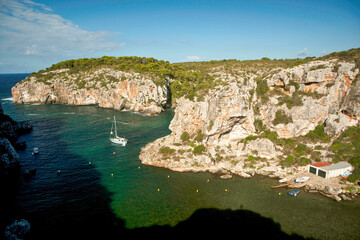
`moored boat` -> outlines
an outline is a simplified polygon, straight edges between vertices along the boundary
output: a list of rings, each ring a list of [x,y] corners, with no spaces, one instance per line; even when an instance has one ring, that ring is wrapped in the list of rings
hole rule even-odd
[[[302,183],[307,181],[311,178],[306,176],[304,177],[296,178],[295,181],[295,183]]]
[[[110,133],[110,138],[109,136],[110,141],[116,144],[120,144],[120,145],[124,146],[126,145],[128,140],[126,138],[120,137],[118,136],[117,132],[116,119],[114,115],[114,121],[112,125]],[[113,125],[114,127],[114,133],[113,130]]]
[[[297,196],[298,195],[300,191],[298,190],[293,190],[295,191],[290,191],[289,194],[291,196]]]
[[[38,147],[34,147],[33,150],[32,154],[35,155],[39,154],[39,148]]]
[[[278,181],[281,183],[283,183],[288,181],[288,179],[287,178],[283,178]]]

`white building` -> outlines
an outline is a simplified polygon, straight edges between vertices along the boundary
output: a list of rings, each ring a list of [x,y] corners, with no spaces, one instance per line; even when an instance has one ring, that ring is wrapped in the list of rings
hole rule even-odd
[[[315,174],[324,178],[330,178],[339,176],[344,173],[346,172],[350,172],[354,169],[353,168],[349,163],[345,162],[339,162],[335,164],[331,165],[325,162],[321,162],[323,163],[316,163],[308,165],[308,172]]]

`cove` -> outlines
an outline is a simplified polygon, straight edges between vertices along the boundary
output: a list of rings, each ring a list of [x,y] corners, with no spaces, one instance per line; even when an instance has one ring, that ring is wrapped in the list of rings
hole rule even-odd
[[[161,168],[142,165],[138,157],[141,147],[154,140],[170,133],[168,126],[173,116],[173,111],[167,111],[157,116],[149,116],[128,112],[122,112],[90,106],[34,105],[14,105],[10,100],[1,100],[4,111],[16,120],[30,120],[34,126],[33,133],[20,137],[28,143],[28,148],[20,153],[22,169],[36,167],[38,171],[34,177],[19,184],[16,200],[16,215],[28,217],[34,224],[33,229],[55,229],[68,221],[74,224],[89,219],[99,219],[107,224],[117,224],[128,229],[136,229],[158,225],[178,226],[179,222],[185,221],[200,209],[216,209],[226,211],[252,211],[263,217],[270,218],[281,225],[281,229],[287,233],[295,233],[305,237],[313,237],[319,239],[357,239],[360,235],[360,202],[337,202],[317,194],[310,194],[302,191],[295,199],[287,195],[288,190],[284,189],[271,190],[270,186],[277,184],[277,180],[256,176],[250,179],[235,177],[226,180],[220,179],[218,175],[207,173],[180,173]],[[115,114],[118,124],[119,133],[125,136],[129,141],[125,148],[113,144],[108,140],[112,119]],[[34,160],[30,153],[33,146],[39,147],[40,151],[39,159]],[[9,89],[2,94],[0,99],[10,98]],[[61,169],[61,176],[57,175],[57,169]],[[122,220],[117,223],[114,218]]]

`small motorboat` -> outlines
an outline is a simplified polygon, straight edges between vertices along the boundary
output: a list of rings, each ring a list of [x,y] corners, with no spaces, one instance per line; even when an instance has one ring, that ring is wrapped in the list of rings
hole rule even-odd
[[[347,177],[351,175],[353,173],[351,172],[344,172],[346,173],[342,173],[341,176],[343,177]]]
[[[298,195],[300,191],[298,190],[293,190],[295,191],[290,191],[289,194],[291,196],[297,196]]]
[[[302,183],[307,181],[311,178],[306,176],[304,177],[296,178],[295,181],[295,183]]]
[[[39,148],[38,147],[34,147],[33,150],[32,155],[36,155],[39,154]]]
[[[283,178],[278,181],[281,183],[283,183],[288,181],[288,179],[287,178]]]

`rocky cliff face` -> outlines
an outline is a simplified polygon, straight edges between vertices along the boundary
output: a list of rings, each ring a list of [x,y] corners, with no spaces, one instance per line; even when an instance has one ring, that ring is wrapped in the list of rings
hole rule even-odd
[[[13,146],[19,135],[22,134],[27,133],[32,130],[32,125],[28,122],[24,121],[20,122],[16,122],[7,115],[4,114],[0,103],[0,177],[7,176],[13,170],[18,168],[19,164],[19,157]]]
[[[143,76],[137,73],[128,73],[107,68],[102,68],[97,70],[77,73],[72,73],[67,69],[63,69],[37,74],[37,76],[30,76],[12,88],[13,99],[14,103],[43,103],[47,104],[52,103],[72,105],[98,105],[105,108],[112,108],[116,110],[122,110],[124,109],[147,114],[159,114],[163,109],[163,105],[168,104],[168,90],[166,86],[157,86],[149,77]]]
[[[290,155],[304,162],[314,161],[315,157],[327,160],[325,148],[330,146],[331,142],[306,142],[306,137],[317,127],[324,127],[324,132],[333,137],[338,135],[349,126],[358,125],[360,117],[360,87],[359,72],[354,63],[342,62],[335,60],[315,61],[291,68],[281,69],[274,69],[268,72],[262,71],[257,72],[238,69],[234,69],[232,74],[226,74],[220,71],[212,73],[214,77],[225,83],[213,89],[199,101],[191,101],[184,98],[178,99],[174,117],[170,125],[171,134],[155,141],[142,149],[140,156],[142,163],[170,168],[179,171],[206,171],[238,174],[244,176],[249,176],[255,173],[282,176],[288,171],[296,172],[300,169],[280,163],[287,161],[286,157]],[[293,139],[304,138],[301,147],[315,152],[302,153],[293,152],[298,145]],[[287,145],[293,143],[292,148]],[[289,139],[287,142],[281,139]]]

